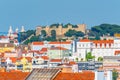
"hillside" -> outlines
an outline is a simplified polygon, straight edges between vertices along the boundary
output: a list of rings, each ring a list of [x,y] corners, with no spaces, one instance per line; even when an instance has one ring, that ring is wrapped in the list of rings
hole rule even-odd
[[[120,26],[115,24],[102,24],[100,25],[91,27],[91,32],[90,30],[89,36],[100,36],[110,34],[108,35],[112,36],[116,33],[120,33]]]
[[[89,30],[88,36],[95,36],[96,41],[97,40],[101,38],[98,37],[105,35],[109,35],[108,34],[111,36],[112,36],[116,33],[120,33],[120,26],[115,24],[103,24],[99,25],[91,27],[90,32]],[[41,35],[36,36],[35,34],[35,30],[29,30],[24,33],[21,33],[21,43],[23,40],[25,45],[26,44],[30,43],[34,41],[45,41],[43,40],[50,41],[56,41],[57,40],[56,37],[56,31],[54,30],[51,31],[51,36],[48,36],[45,30],[43,30],[41,31]],[[63,35],[66,37],[73,37],[77,38],[80,37],[84,37],[85,34],[80,31],[70,30],[69,30]],[[54,24],[50,26],[56,26],[54,25],[58,26],[58,24]],[[30,37],[30,36],[34,34],[34,36]],[[67,39],[63,39],[64,41]]]

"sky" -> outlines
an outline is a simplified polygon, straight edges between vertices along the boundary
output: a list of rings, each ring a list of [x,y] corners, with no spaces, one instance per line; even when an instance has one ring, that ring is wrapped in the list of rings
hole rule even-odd
[[[69,23],[74,24],[80,24],[85,23],[87,26],[87,28],[91,28],[92,26],[99,25],[103,23],[116,24],[120,25],[120,0],[0,0],[0,32],[7,32],[9,28],[9,26],[12,26],[13,30],[15,30],[15,28],[19,28],[19,30],[21,30],[21,26],[25,26],[25,30],[34,29],[39,25],[42,26],[50,25],[56,23],[61,23],[65,24]]]

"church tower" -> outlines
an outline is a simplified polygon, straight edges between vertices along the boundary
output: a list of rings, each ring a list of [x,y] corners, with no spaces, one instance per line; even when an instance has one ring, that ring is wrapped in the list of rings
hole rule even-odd
[[[18,28],[16,28],[15,32],[18,33]]]
[[[24,26],[22,26],[21,31],[21,32],[25,32]]]
[[[8,36],[12,36],[13,32],[12,27],[11,25],[8,31]]]

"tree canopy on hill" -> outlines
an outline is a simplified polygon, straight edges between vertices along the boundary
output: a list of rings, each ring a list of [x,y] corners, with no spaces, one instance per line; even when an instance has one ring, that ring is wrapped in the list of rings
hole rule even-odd
[[[90,32],[89,35],[102,36],[103,35],[110,34],[110,36],[112,36],[116,33],[120,33],[120,26],[118,25],[112,24],[114,25],[110,24],[103,24],[96,26],[92,27]]]
[[[57,27],[61,25],[63,29],[64,28],[68,28],[68,25],[71,25],[73,29],[74,28],[78,28],[78,26],[76,25],[70,24],[72,23],[63,24],[55,23],[57,24],[52,24],[51,23],[50,28],[54,27],[59,28]]]
[[[68,37],[73,37],[71,36],[79,37],[83,37],[84,35],[84,33],[80,31],[73,30],[69,29],[64,35]]]
[[[29,30],[25,32],[21,32],[19,33],[20,41],[21,42],[25,40],[33,34],[35,35],[35,30]]]
[[[120,33],[120,26],[115,24],[102,24],[100,25],[91,27],[90,32],[89,30],[88,36],[92,36],[96,37],[92,39],[95,40],[99,40],[100,38],[100,36],[106,35],[110,34],[108,35],[112,36],[116,33]],[[51,33],[51,36],[47,36],[46,32],[47,31],[43,30],[41,31],[42,35],[31,37],[32,38],[28,40],[24,43],[26,43],[34,41],[41,41],[45,40],[50,41],[56,41],[56,34],[57,32],[53,30]],[[77,38],[78,37],[84,37],[85,34],[83,32],[79,31],[71,30],[71,29],[67,31],[64,35],[67,37],[72,37],[73,36]],[[20,40],[23,41],[25,40],[33,34],[35,34],[35,30],[28,30],[28,31],[20,33]],[[59,27],[57,26],[62,25],[63,28],[67,28],[69,24],[70,25],[74,28],[78,27],[79,26],[75,25],[69,23],[64,25],[62,24],[56,23],[58,24],[53,24],[49,26],[52,27],[54,26]]]

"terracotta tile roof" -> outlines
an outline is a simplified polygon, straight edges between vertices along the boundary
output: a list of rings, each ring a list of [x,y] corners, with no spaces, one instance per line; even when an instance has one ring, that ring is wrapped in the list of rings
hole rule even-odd
[[[12,53],[12,51],[5,51],[5,53]]]
[[[32,42],[33,45],[44,45],[44,42]]]
[[[0,72],[0,80],[25,80],[25,78],[30,74],[27,72]]]
[[[17,59],[16,57],[10,57],[10,60],[12,60],[12,63],[16,63]]]
[[[80,42],[91,42],[91,40],[87,39],[84,39],[80,40]]]
[[[6,62],[6,60],[4,59],[2,59],[1,62]]]
[[[87,39],[83,39],[79,41],[82,42],[87,42],[100,43],[113,43],[115,41],[113,40],[91,40]]]
[[[10,72],[23,72],[20,70],[10,70]]]
[[[96,43],[105,43],[103,44],[108,43],[110,44],[114,42],[113,40],[94,40],[91,42]]]
[[[4,57],[4,53],[0,53],[0,58]]]
[[[49,57],[47,56],[41,56],[41,58],[45,60],[49,60]]]
[[[51,59],[50,62],[62,62],[62,59]]]
[[[70,61],[69,64],[72,65],[76,64],[76,62],[72,61]]]
[[[24,57],[29,61],[27,62],[32,62],[32,58],[30,57]]]
[[[49,44],[71,44],[71,41],[66,41],[68,42],[49,42]]]
[[[47,52],[47,48],[43,48],[39,51],[42,51]]]
[[[10,43],[0,43],[0,47],[14,47],[14,44]]]
[[[25,49],[24,51],[23,49],[22,54],[27,54],[28,53]]]
[[[118,51],[115,51],[114,55],[119,55],[120,54],[120,50],[116,50]]]
[[[43,54],[47,52],[47,48],[42,48],[41,50],[36,52],[36,53],[41,54]]]
[[[68,50],[68,49],[63,47],[57,46],[59,47],[51,47],[50,50]]]
[[[114,44],[114,41],[112,40],[93,40],[92,42],[94,43],[97,48],[97,44],[99,44],[101,48],[102,44],[104,45],[105,48],[107,43],[108,45],[109,43],[109,48],[113,42]]]
[[[74,73],[65,73],[61,72],[52,80],[94,80],[95,76],[96,75],[92,72],[88,72]]]
[[[17,60],[20,60],[24,57],[18,57]]]
[[[0,38],[4,38],[5,39],[9,37],[5,36],[0,36]]]
[[[39,56],[34,57],[37,58],[39,58]]]
[[[33,53],[33,52],[37,53],[40,51],[38,50],[31,50],[28,52]]]

